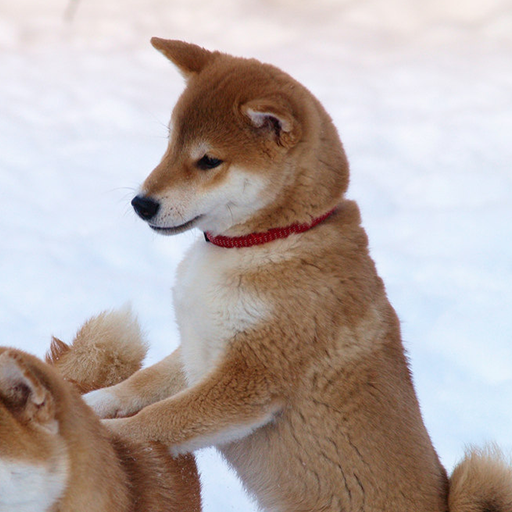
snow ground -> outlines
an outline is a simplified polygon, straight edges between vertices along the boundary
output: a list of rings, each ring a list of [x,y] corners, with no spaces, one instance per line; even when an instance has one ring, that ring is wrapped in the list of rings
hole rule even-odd
[[[451,468],[467,444],[496,440],[507,452],[512,450],[512,4],[511,0],[431,0],[423,3],[412,0],[163,0],[108,2],[101,0],[47,0],[43,2],[0,0],[0,323],[3,342],[43,356],[52,333],[68,340],[87,316],[131,301],[152,343],[149,363],[167,354],[178,342],[169,292],[178,260],[197,233],[168,238],[155,236],[130,212],[129,199],[164,151],[169,112],[183,86],[180,76],[147,42],[152,35],[189,40],[205,46],[274,63],[302,81],[321,99],[336,122],[352,164],[350,196],[360,203],[375,260],[403,324],[404,339],[408,349],[425,420],[444,463]],[[200,453],[206,511],[257,510],[212,450]]]

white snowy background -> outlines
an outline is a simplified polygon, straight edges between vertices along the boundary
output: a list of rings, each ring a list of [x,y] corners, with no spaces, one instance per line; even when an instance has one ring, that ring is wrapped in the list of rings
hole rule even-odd
[[[239,55],[255,57],[282,67],[310,88],[323,102],[336,123],[351,161],[352,178],[349,196],[359,202],[375,260],[400,317],[424,417],[443,462],[450,470],[467,445],[495,440],[509,453],[512,449],[512,2],[508,0],[223,0],[0,0],[0,342],[43,356],[52,333],[69,341],[84,318],[130,300],[152,343],[148,364],[168,354],[178,343],[170,292],[177,262],[198,232],[172,238],[155,236],[132,212],[129,203],[139,184],[158,162],[166,144],[166,122],[184,83],[171,64],[149,45],[150,36],[178,38]],[[211,449],[199,453],[204,489],[205,511],[256,510],[237,481]]]

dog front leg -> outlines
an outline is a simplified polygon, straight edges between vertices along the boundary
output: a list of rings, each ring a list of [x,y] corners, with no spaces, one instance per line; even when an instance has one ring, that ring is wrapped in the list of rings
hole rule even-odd
[[[269,379],[264,368],[250,367],[240,359],[220,366],[200,382],[172,397],[147,407],[133,417],[121,419],[108,420],[104,422],[110,429],[132,439],[161,442],[171,447],[175,454],[189,452],[203,447],[227,443],[246,436],[259,427],[269,422],[282,407],[282,401],[276,393],[275,379]]]
[[[145,407],[173,395],[186,388],[186,382],[181,359],[181,349],[179,348],[170,355],[154,365],[137,372],[124,381],[116,385],[87,393],[84,398],[88,405],[102,418],[110,418],[130,416],[136,413]]]

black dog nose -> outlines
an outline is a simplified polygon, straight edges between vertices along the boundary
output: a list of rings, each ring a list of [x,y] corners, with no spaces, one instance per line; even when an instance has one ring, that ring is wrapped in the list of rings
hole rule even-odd
[[[147,221],[153,218],[157,213],[160,207],[160,203],[150,198],[145,196],[138,195],[130,202],[138,216]]]

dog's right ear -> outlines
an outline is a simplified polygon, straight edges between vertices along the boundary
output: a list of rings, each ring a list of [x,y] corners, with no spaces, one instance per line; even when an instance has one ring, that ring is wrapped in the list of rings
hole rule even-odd
[[[169,40],[153,37],[151,40],[151,44],[177,66],[183,76],[187,79],[203,70],[206,65],[214,58],[220,54],[217,52],[211,52],[203,48],[193,44],[177,40]]]
[[[301,134],[301,129],[299,124],[293,115],[290,108],[276,100],[270,99],[259,99],[246,102],[241,108],[242,114],[246,116],[254,127],[271,137],[281,146],[291,148],[299,141]]]
[[[29,363],[27,356],[17,351],[8,349],[0,354],[0,392],[9,410],[23,422],[29,423],[53,434],[58,432],[58,423],[56,419],[56,410],[53,396],[46,383],[38,376]]]

